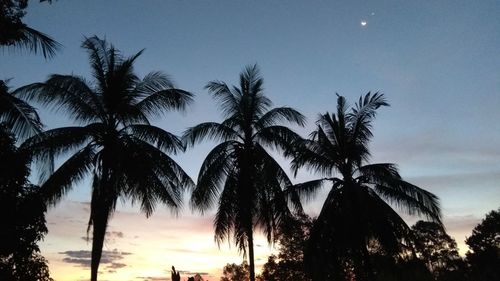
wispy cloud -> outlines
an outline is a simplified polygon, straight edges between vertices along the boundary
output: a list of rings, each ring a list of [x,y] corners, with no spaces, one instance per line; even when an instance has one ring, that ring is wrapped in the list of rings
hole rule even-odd
[[[136,277],[136,279],[139,279],[145,281],[169,281],[172,279],[168,277],[153,277],[149,276],[145,277],[140,276],[142,277]]]

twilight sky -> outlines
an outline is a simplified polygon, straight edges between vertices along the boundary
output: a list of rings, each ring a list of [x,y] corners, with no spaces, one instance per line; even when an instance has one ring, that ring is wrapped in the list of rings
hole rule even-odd
[[[396,162],[407,180],[436,193],[441,199],[445,225],[448,231],[457,241],[463,253],[467,250],[463,242],[486,212],[499,207],[500,197],[500,109],[500,2],[496,0],[368,1],[289,1],[197,0],[139,1],[135,0],[85,1],[59,0],[50,5],[32,1],[25,20],[31,26],[52,36],[64,46],[54,59],[46,61],[40,56],[4,50],[0,53],[0,79],[13,78],[9,85],[14,88],[43,80],[51,73],[91,76],[86,53],[79,47],[85,35],[105,37],[127,56],[145,48],[145,52],[136,62],[136,69],[141,77],[150,71],[160,70],[170,74],[179,87],[196,94],[195,103],[184,113],[170,113],[164,118],[156,120],[156,124],[178,135],[187,127],[203,121],[220,121],[220,115],[214,102],[203,88],[208,81],[216,79],[236,85],[238,74],[245,65],[258,63],[265,79],[266,93],[277,106],[294,106],[308,117],[308,127],[298,130],[304,137],[311,131],[318,113],[334,110],[336,91],[352,102],[367,91],[382,91],[392,106],[381,109],[375,122],[372,146],[373,162]],[[214,242],[211,214],[201,217],[186,206],[176,217],[162,206],[148,220],[135,207],[123,204],[112,218],[101,268],[103,280],[168,280],[170,265],[186,271],[210,274],[209,280],[217,280],[223,266],[229,262],[241,263],[241,258],[235,248],[222,245],[220,251]],[[89,253],[91,245],[84,240],[88,216],[89,186],[84,181],[47,214],[49,232],[42,246],[42,252],[50,261],[51,274],[58,281],[89,279]],[[174,157],[195,180],[202,160],[214,143],[206,143]],[[70,124],[64,116],[40,110],[48,128]],[[257,246],[257,265],[263,264],[273,249],[260,237]],[[306,206],[311,216],[319,213],[324,197],[324,192]],[[315,177],[303,171],[294,181],[299,182]],[[409,223],[415,222],[416,218],[407,218]]]

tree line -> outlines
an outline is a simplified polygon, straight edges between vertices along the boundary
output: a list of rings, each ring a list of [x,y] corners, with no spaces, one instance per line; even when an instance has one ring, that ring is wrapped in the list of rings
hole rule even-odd
[[[92,76],[90,80],[76,75],[52,74],[46,81],[34,83],[12,90],[4,80],[0,86],[0,120],[2,124],[2,151],[21,154],[23,174],[16,179],[14,174],[2,174],[6,183],[2,185],[2,199],[12,198],[21,205],[32,193],[38,208],[32,210],[29,222],[19,222],[21,206],[8,205],[15,218],[12,229],[20,223],[36,225],[30,244],[36,245],[46,231],[43,214],[48,206],[57,204],[69,191],[85,178],[90,178],[92,192],[88,232],[92,234],[91,281],[96,280],[107,226],[119,198],[138,204],[147,217],[151,215],[159,202],[176,211],[180,206],[183,192],[191,191],[190,205],[201,214],[215,206],[214,230],[217,243],[227,240],[233,241],[244,257],[248,256],[249,280],[256,281],[253,238],[255,231],[263,231],[270,243],[277,241],[284,227],[298,214],[303,214],[302,204],[326,186],[329,192],[319,215],[310,228],[303,256],[304,273],[313,280],[374,280],[381,276],[381,264],[392,265],[417,257],[417,240],[412,230],[394,210],[393,205],[408,214],[421,216],[442,228],[439,200],[435,195],[402,179],[395,165],[390,163],[369,163],[371,153],[368,146],[372,136],[372,124],[379,108],[389,105],[382,93],[367,93],[352,106],[339,94],[334,112],[321,114],[309,138],[305,139],[287,126],[292,125],[305,126],[305,117],[294,108],[274,106],[263,90],[263,80],[256,65],[246,67],[239,76],[239,83],[236,87],[215,79],[204,87],[219,104],[223,117],[221,122],[205,122],[189,128],[180,137],[150,123],[170,110],[185,111],[193,101],[194,94],[179,88],[162,72],[154,71],[141,78],[136,75],[133,68],[142,51],[127,58],[106,41],[94,36],[83,40],[82,47],[88,53]],[[15,12],[3,17],[3,21],[16,23],[9,33],[2,33],[2,45],[27,47],[35,52],[41,47],[44,56],[50,56],[59,46],[51,39],[34,32],[21,22],[26,2],[4,1],[2,9]],[[218,144],[206,155],[195,183],[171,157],[204,140],[213,140]],[[36,110],[30,103],[36,103],[48,109],[62,112],[74,122],[72,126],[45,130]],[[279,153],[290,160],[293,173],[305,168],[321,178],[295,185],[272,155],[271,151]],[[38,272],[44,275],[37,280],[50,277],[37,247],[24,254],[41,263]],[[39,186],[29,184],[26,178],[32,164],[40,176]],[[18,262],[5,271],[14,280],[29,280],[15,272],[23,265]],[[18,252],[7,249],[1,261],[15,260]],[[60,166],[54,167],[54,160],[69,156]],[[10,228],[0,233],[9,236]],[[21,144],[13,147],[16,138]],[[380,259],[372,258],[380,253]]]
[[[471,235],[465,241],[469,249],[464,257],[460,256],[456,241],[448,235],[443,227],[435,222],[419,221],[411,227],[415,239],[415,259],[401,258],[396,264],[387,262],[385,253],[373,252],[370,257],[371,261],[377,264],[377,276],[375,280],[394,281],[398,280],[433,281],[446,281],[497,280],[500,275],[500,258],[498,254],[500,247],[498,236],[500,232],[500,209],[489,212],[481,222],[474,227]],[[310,233],[314,220],[303,214],[294,217],[280,232],[278,240],[278,253],[269,256],[267,262],[263,265],[261,273],[256,279],[260,281],[313,280],[308,276],[303,260]],[[248,263],[244,262],[240,264],[228,264],[224,267],[222,281],[249,281]]]

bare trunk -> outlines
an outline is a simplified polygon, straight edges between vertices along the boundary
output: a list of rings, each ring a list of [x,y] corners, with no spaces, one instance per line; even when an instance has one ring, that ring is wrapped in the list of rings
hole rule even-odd
[[[108,222],[109,212],[110,211],[109,206],[102,206],[105,204],[97,204],[100,205],[96,208],[93,220],[93,239],[92,243],[91,266],[91,281],[97,281],[98,269],[102,254],[103,245],[105,237],[106,230]]]
[[[250,230],[248,235],[248,239],[249,257],[249,265],[250,281],[255,281],[255,271],[254,256],[253,237],[253,232],[254,231]]]

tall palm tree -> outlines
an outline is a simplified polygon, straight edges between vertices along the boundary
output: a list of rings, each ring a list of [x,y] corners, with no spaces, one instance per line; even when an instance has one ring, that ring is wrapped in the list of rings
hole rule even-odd
[[[2,0],[0,3],[0,26],[2,27],[0,30],[0,46],[14,47],[20,49],[27,49],[35,53],[41,51],[44,57],[47,58],[54,56],[56,51],[60,48],[60,44],[47,35],[28,26],[21,21],[25,14],[25,10],[28,4],[28,0]],[[42,0],[39,2],[43,2],[46,0]],[[52,1],[46,1],[50,3]]]
[[[410,215],[421,215],[440,223],[440,209],[437,196],[403,180],[394,164],[386,163],[368,164],[370,153],[368,145],[372,137],[372,123],[379,107],[388,105],[382,93],[368,94],[358,100],[354,107],[349,110],[345,97],[337,96],[337,114],[326,113],[320,116],[317,122],[317,129],[311,134],[311,138],[305,141],[292,162],[292,168],[296,171],[303,166],[325,177],[290,187],[289,194],[304,197],[310,197],[322,187],[324,182],[329,182],[331,189],[311,232],[310,242],[305,256],[306,264],[314,280],[330,280],[353,273],[356,280],[374,280],[368,257],[370,251],[376,248],[388,254],[395,254],[404,252],[403,242],[411,245],[412,238],[410,229],[400,216],[395,212],[389,204],[397,206]]]
[[[240,75],[240,87],[229,87],[226,83],[218,81],[209,82],[206,87],[219,103],[225,119],[222,123],[210,122],[202,123],[185,131],[183,138],[191,145],[204,139],[210,139],[221,142],[206,156],[199,173],[197,185],[192,194],[191,202],[194,208],[203,212],[209,209],[218,201],[218,208],[214,222],[216,240],[219,244],[233,235],[234,241],[245,257],[248,248],[251,281],[255,280],[254,252],[253,247],[253,233],[255,228],[262,229],[270,242],[274,240],[274,236],[279,225],[289,212],[283,191],[284,187],[292,183],[280,166],[264,147],[278,148],[284,151],[290,149],[291,144],[301,138],[281,123],[286,122],[293,123],[303,126],[305,122],[304,116],[292,108],[286,107],[271,108],[272,103],[263,93],[263,80],[260,76],[258,68],[254,65],[246,68]]]
[[[167,154],[183,151],[185,147],[179,137],[151,124],[149,120],[167,110],[183,110],[192,100],[192,94],[174,87],[171,81],[161,72],[153,72],[140,79],[134,74],[133,65],[142,51],[128,58],[122,57],[114,47],[96,37],[92,37],[85,40],[81,46],[88,51],[95,82],[90,83],[81,77],[70,75],[51,75],[47,81],[26,86],[21,91],[24,97],[63,110],[80,125],[49,130],[25,142],[24,146],[31,150],[35,159],[44,160],[64,154],[71,153],[69,158],[43,182],[42,189],[49,204],[55,204],[73,187],[86,176],[92,176],[92,192],[89,228],[93,230],[92,241],[91,281],[96,281],[108,221],[115,209],[118,198],[129,199],[134,203],[138,202],[142,211],[148,216],[154,211],[156,203],[161,202],[176,210],[181,204],[182,189],[194,185],[191,179],[175,161],[170,158]]]
[[[16,91],[10,91],[7,85],[7,81],[0,80],[0,123],[5,124],[7,128],[15,134],[18,139],[23,140],[40,132],[43,127],[36,109],[25,101],[16,96]]]

